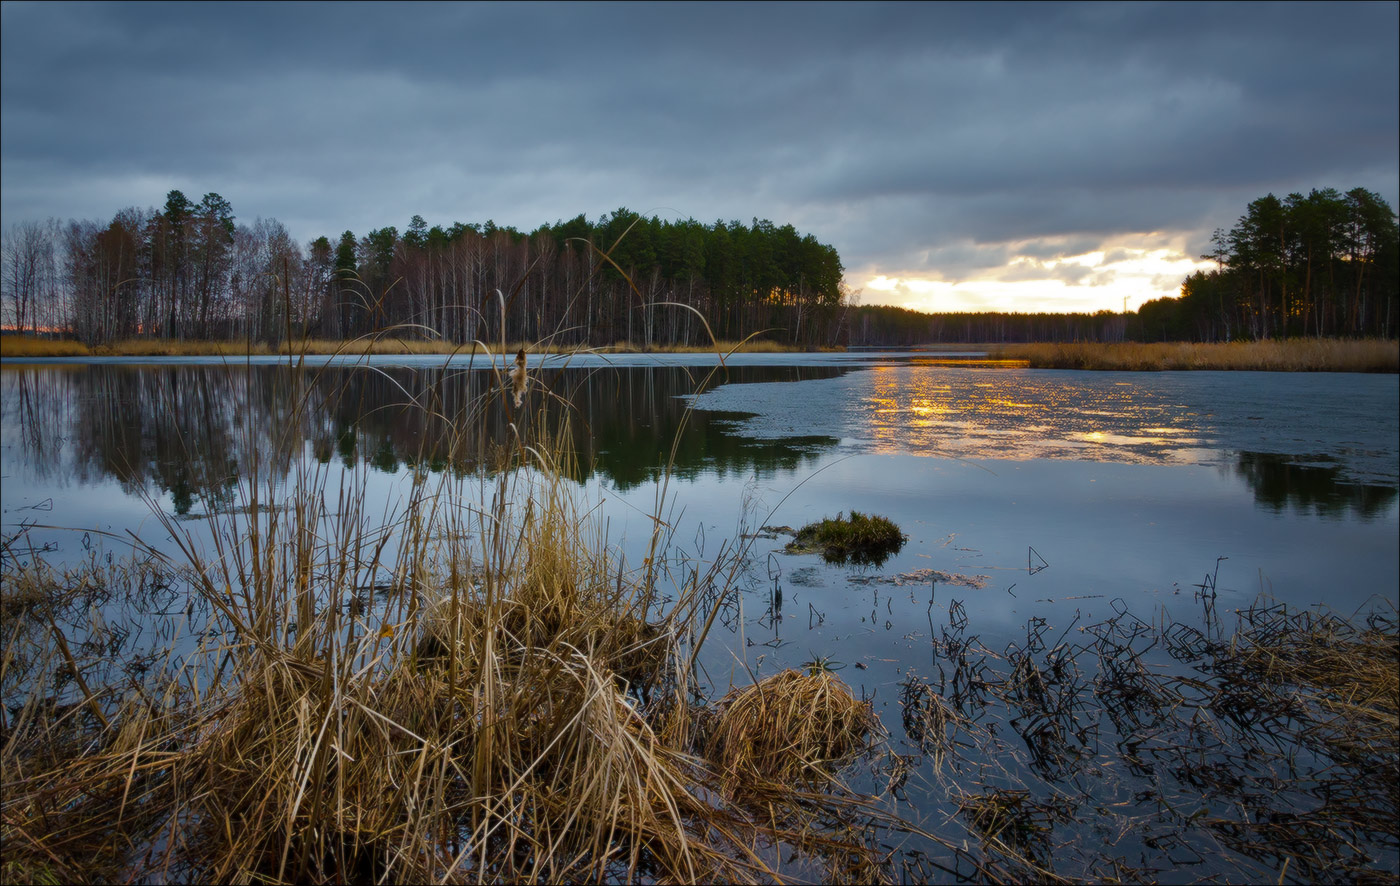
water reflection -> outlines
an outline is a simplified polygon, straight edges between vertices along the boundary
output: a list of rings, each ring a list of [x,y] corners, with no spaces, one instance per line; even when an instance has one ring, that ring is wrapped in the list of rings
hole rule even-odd
[[[795,434],[823,434],[852,441],[868,451],[893,454],[906,452],[976,460],[1068,459],[1135,464],[1230,464],[1236,452],[1275,452],[1296,458],[1298,453],[1322,453],[1335,460],[1341,482],[1395,488],[1400,482],[1395,443],[1400,434],[1396,377],[1311,373],[1192,372],[1134,373],[965,368],[886,362],[862,371],[796,386],[761,384],[745,388],[719,387],[696,398],[699,409],[752,411],[742,430],[751,437],[776,439]]]
[[[1378,519],[1390,509],[1399,494],[1394,487],[1344,482],[1341,467],[1326,455],[1304,456],[1288,456],[1273,453],[1242,451],[1232,469],[1252,490],[1256,502],[1278,514],[1288,509],[1297,513],[1336,518],[1350,514],[1364,520]]]
[[[294,459],[308,450],[317,460],[393,473],[406,469],[471,472],[488,463],[492,446],[511,438],[510,424],[542,423],[553,429],[566,414],[583,479],[597,474],[624,490],[658,477],[668,461],[696,381],[681,367],[644,367],[616,371],[567,369],[542,373],[532,391],[532,412],[504,409],[493,375],[483,370],[331,367],[298,373],[281,366],[95,366],[59,368],[9,367],[2,373],[6,459],[17,459],[34,480],[63,485],[114,478],[129,495],[156,489],[170,494],[177,513],[188,513],[198,497],[225,499],[256,462],[272,477],[286,476]],[[684,478],[709,470],[723,475],[798,469],[838,442],[830,436],[806,435],[780,441],[746,439],[733,431],[746,414],[695,413],[674,450],[673,473]],[[729,383],[832,377],[848,370],[837,367],[742,367],[729,370]]]

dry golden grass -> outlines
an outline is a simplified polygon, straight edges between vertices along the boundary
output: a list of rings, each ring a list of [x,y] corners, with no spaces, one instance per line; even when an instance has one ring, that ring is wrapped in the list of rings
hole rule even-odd
[[[551,439],[501,441],[499,470],[485,476],[424,478],[380,529],[364,493],[331,488],[315,466],[298,472],[288,487],[245,480],[236,506],[211,516],[207,551],[173,518],[160,523],[183,550],[179,558],[147,549],[142,556],[185,580],[191,613],[205,613],[199,644],[135,680],[118,666],[107,684],[97,682],[96,660],[120,661],[107,645],[62,636],[86,631],[80,611],[62,632],[49,600],[70,584],[121,593],[121,583],[66,576],[29,559],[4,558],[4,698],[24,700],[3,741],[4,867],[7,879],[73,882],[130,878],[226,882],[461,881],[555,882],[576,880],[770,881],[778,877],[761,858],[763,845],[815,846],[809,824],[755,823],[749,811],[721,799],[723,778],[697,755],[684,637],[713,616],[715,580],[727,564],[683,579],[664,618],[654,609],[656,567],[627,569],[576,501],[562,444],[567,428]],[[799,745],[765,750],[764,767],[797,772],[851,752],[854,732],[868,730],[870,712],[831,678],[800,678],[798,696],[779,686],[807,736]],[[835,835],[817,841],[855,864],[870,854],[867,841]],[[838,719],[821,733],[812,705]],[[90,675],[74,686],[62,674]]]
[[[23,335],[0,335],[0,357],[15,359],[31,357],[154,356],[263,356],[279,354],[328,355],[380,354],[385,355],[441,355],[472,353],[472,344],[458,346],[442,340],[388,335],[349,340],[315,339],[286,342],[278,346],[240,341],[128,339],[90,347],[76,340],[56,340]],[[671,345],[643,347],[623,342],[595,350],[611,353],[754,353],[785,353],[801,350],[791,346],[764,340],[750,340],[745,342],[721,342],[708,346]],[[505,354],[523,348],[529,353],[570,353],[592,350],[582,346],[553,345],[547,342],[512,342],[501,345]]]
[[[1394,372],[1400,371],[1400,342],[1389,340],[1294,339],[1228,343],[1047,343],[994,345],[989,348],[992,357],[1025,360],[1034,368],[1149,371],[1156,370],[1212,370]]]
[[[80,342],[68,340],[57,340],[26,335],[12,335],[0,335],[0,357],[10,358],[41,357],[90,356],[90,350]]]
[[[1392,626],[1389,632],[1372,628],[1358,628],[1345,620],[1324,616],[1287,629],[1250,632],[1235,640],[1230,651],[1239,667],[1265,686],[1296,686],[1298,696],[1317,706],[1330,742],[1359,754],[1379,754],[1393,759],[1400,750],[1400,643]]]
[[[708,740],[707,755],[719,766],[730,788],[779,785],[827,778],[832,768],[845,763],[865,745],[867,738],[881,727],[869,704],[854,697],[845,683],[829,670],[819,669],[808,675],[789,669],[766,678],[753,685],[732,690],[719,703],[720,715]]]
[[[803,349],[780,342],[764,339],[753,338],[741,342],[725,340],[719,340],[709,345],[681,345],[677,344],[641,346],[625,341],[619,341],[606,350],[621,353],[716,353],[788,353],[799,352]]]

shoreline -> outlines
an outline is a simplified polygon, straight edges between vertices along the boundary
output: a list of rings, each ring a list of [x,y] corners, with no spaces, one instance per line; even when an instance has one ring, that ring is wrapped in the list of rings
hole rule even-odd
[[[1026,360],[1030,368],[1105,371],[1253,371],[1400,373],[1400,341],[1378,339],[1291,339],[1250,342],[1214,343],[1167,342],[1159,343],[1043,343],[988,345],[988,354],[993,358]]]
[[[878,350],[983,350],[990,361],[1004,361],[1029,368],[1101,371],[1264,371],[1400,373],[1400,341],[1376,339],[1295,339],[1224,343],[1163,342],[1159,343],[1016,343],[994,344],[935,343],[912,348],[891,348]],[[370,340],[306,340],[291,348],[227,341],[125,340],[93,347],[71,340],[58,341],[17,335],[0,335],[0,357],[8,361],[41,358],[256,356],[336,356],[389,355],[446,356],[472,354],[474,346],[452,346],[444,342],[383,337]],[[709,346],[638,347],[626,342],[594,347],[579,346],[559,347],[539,343],[513,342],[489,347],[490,352],[510,353],[523,347],[528,353],[670,354],[689,353],[854,353],[875,349],[863,346],[809,350],[767,341],[723,342]]]
[[[332,340],[314,339],[299,341],[292,347],[242,341],[144,339],[126,339],[104,345],[90,346],[76,340],[53,340],[24,335],[7,334],[0,337],[0,357],[11,359],[30,357],[93,357],[268,356],[308,355],[328,356],[395,355],[450,356],[473,353],[473,343],[454,345],[441,341],[428,341],[386,336],[373,339]],[[805,350],[768,341],[740,342],[720,341],[716,346],[683,346],[679,345],[639,347],[627,342],[596,346],[579,345],[561,346],[528,342],[489,343],[484,349],[508,354],[523,348],[529,353],[712,353],[716,351],[743,353],[799,353]],[[483,350],[482,343],[476,343],[477,351]],[[822,349],[818,353],[844,349]]]

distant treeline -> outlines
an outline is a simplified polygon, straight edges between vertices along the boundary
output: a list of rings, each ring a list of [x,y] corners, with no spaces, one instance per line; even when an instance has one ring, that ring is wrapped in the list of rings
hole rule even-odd
[[[1252,202],[1233,228],[1214,232],[1212,253],[1201,257],[1216,261],[1219,269],[1194,274],[1184,281],[1180,296],[1149,301],[1133,313],[962,313],[930,314],[892,307],[859,306],[848,313],[850,345],[893,346],[935,343],[1178,341],[1211,342],[1296,337],[1396,337],[1400,330],[1400,249],[1395,212],[1380,196],[1358,187],[1344,194],[1328,189],[1280,199],[1271,194]]]
[[[276,344],[285,338],[350,338],[413,326],[448,341],[547,340],[556,345],[630,343],[640,346],[708,344],[710,334],[733,341],[751,334],[799,346],[894,346],[944,342],[1221,341],[1291,337],[1395,337],[1400,329],[1400,258],[1395,211],[1378,195],[1358,187],[1344,194],[1331,189],[1256,199],[1231,230],[1216,229],[1210,255],[1218,269],[1186,278],[1180,296],[1146,302],[1136,313],[925,313],[891,307],[851,305],[845,297],[842,265],[835,248],[770,221],[664,221],[622,208],[591,221],[582,215],[525,232],[492,223],[431,226],[415,215],[402,235],[394,226],[315,239],[303,249],[275,219],[237,226],[230,203],[212,192],[197,203],[171,190],[163,210],[125,208],[106,225],[88,221],[21,223],[6,231],[0,273],[5,327],[71,334],[90,344],[140,337],[171,339],[249,339]]]
[[[1306,197],[1296,192],[1281,200],[1272,193],[1253,202],[1231,230],[1216,229],[1211,253],[1201,257],[1217,261],[1218,270],[1195,273],[1183,283],[1181,298],[1155,300],[1140,307],[1134,336],[1142,340],[1188,340],[1207,341],[1322,336],[1393,338],[1400,329],[1400,238],[1395,211],[1378,195],[1359,187],[1342,194],[1334,189],[1312,190]]]
[[[1059,342],[1069,341],[1124,341],[1125,316],[1105,310],[1094,313],[1021,313],[993,312],[932,314],[890,306],[861,305],[849,308],[846,322],[849,327],[847,343],[852,346],[890,346],[897,347],[936,343]]]
[[[526,233],[492,223],[431,226],[416,215],[402,234],[393,226],[313,240],[303,249],[276,219],[238,225],[229,202],[213,192],[196,203],[172,190],[162,210],[122,209],[107,225],[89,221],[22,223],[6,231],[3,273],[6,326],[71,333],[90,344],[135,337],[218,339],[244,338],[275,343],[287,337],[349,338],[417,324],[451,342],[548,339],[556,344],[631,342],[638,345],[701,344],[709,341],[702,317],[719,338],[740,338],[754,331],[797,345],[829,344],[837,334],[843,269],[835,248],[770,221],[669,222],[621,208],[592,222],[582,215]]]

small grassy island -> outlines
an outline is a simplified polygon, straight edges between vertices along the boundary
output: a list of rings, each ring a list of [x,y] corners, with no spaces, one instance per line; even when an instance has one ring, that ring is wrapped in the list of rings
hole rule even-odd
[[[826,561],[831,563],[879,566],[892,555],[901,549],[906,539],[896,524],[884,517],[865,515],[853,510],[848,519],[839,514],[834,519],[826,518],[803,527],[785,549],[790,553],[821,553]]]

